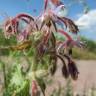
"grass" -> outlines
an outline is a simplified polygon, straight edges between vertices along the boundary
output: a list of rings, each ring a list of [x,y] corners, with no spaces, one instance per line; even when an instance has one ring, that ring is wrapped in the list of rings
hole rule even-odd
[[[92,52],[87,49],[85,49],[73,48],[73,54],[74,52],[73,57],[73,58],[78,59],[91,60],[96,60],[96,53]]]

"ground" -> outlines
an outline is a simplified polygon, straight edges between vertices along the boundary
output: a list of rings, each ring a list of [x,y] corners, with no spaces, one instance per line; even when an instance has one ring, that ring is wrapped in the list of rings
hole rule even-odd
[[[79,71],[80,72],[79,77],[77,81],[72,81],[73,90],[77,93],[80,93],[84,91],[84,89],[89,90],[89,88],[92,88],[90,87],[96,86],[96,73],[95,75],[96,71],[96,60],[76,60],[76,63],[78,67]],[[65,86],[66,84],[67,79],[66,81],[62,76],[61,71],[61,67],[62,65],[60,61],[58,64],[58,68],[55,75],[52,77],[54,81],[54,83],[50,86],[49,84],[47,91],[46,89],[46,93],[47,95],[45,96],[49,96],[49,92],[50,94],[54,88],[57,87],[58,87],[59,83],[61,83],[61,86]],[[2,80],[2,75],[1,77],[0,75],[1,79],[0,77],[0,85]],[[0,90],[0,94],[1,92],[3,90]],[[0,86],[1,88],[1,85]],[[0,74],[1,75],[1,73]]]
[[[77,93],[81,94],[82,92],[87,90],[88,92],[91,87],[96,86],[96,73],[95,75],[96,71],[96,61],[94,60],[77,60],[76,62],[80,73],[79,74],[78,80],[74,81],[72,81],[72,84],[74,92]],[[53,78],[55,79],[53,79],[55,83],[51,86],[50,85],[47,91],[46,91],[48,95],[54,88],[54,87],[58,86],[61,81],[61,86],[65,86],[66,85],[66,81],[68,80],[66,80],[62,77],[61,70],[60,71],[61,66],[62,65],[58,64],[58,69],[54,77]]]

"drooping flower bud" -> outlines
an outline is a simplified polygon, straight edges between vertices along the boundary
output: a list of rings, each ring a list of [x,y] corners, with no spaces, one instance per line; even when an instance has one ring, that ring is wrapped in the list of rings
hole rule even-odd
[[[68,64],[69,72],[73,80],[77,80],[78,79],[78,75],[79,73],[76,65],[75,62],[71,61],[70,60]]]

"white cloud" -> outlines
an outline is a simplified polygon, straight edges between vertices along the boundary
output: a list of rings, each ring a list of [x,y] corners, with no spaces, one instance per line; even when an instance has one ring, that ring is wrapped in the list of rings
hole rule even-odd
[[[96,10],[93,10],[91,11],[87,14],[81,15],[81,16],[76,22],[76,23],[78,26],[82,26],[87,28],[95,24],[96,26]]]
[[[94,39],[95,38],[96,41],[96,37],[93,36],[96,36],[96,9],[89,11],[89,13],[88,14],[84,14],[80,16],[78,20],[75,22],[80,28],[81,33],[87,37],[92,39],[92,35]]]

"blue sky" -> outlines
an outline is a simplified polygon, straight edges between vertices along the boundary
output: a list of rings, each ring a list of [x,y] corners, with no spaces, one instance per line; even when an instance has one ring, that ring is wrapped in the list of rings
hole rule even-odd
[[[0,21],[1,23],[4,19],[4,14],[7,13],[9,17],[10,16],[16,16],[16,14],[21,13],[28,13],[34,16],[36,16],[40,13],[43,8],[43,3],[44,5],[43,1],[45,0],[0,0]],[[71,7],[67,7],[69,6],[69,2],[75,1],[77,0],[62,0],[66,6],[68,10],[68,17],[74,20],[81,21],[79,20],[83,15],[83,6],[82,4],[74,3]],[[87,2],[88,6],[90,9],[90,11],[96,10],[96,0],[84,0]],[[95,39],[96,41],[95,37],[91,37],[94,36],[95,33],[90,36],[91,32],[89,33],[87,33],[88,30],[89,31],[89,29],[87,30],[87,29],[85,30],[84,28],[81,33],[87,37],[88,34],[88,38]],[[83,31],[86,31],[86,32],[85,34]],[[33,11],[36,10],[36,12]],[[94,28],[95,32],[96,32],[96,31]]]
[[[24,12],[25,12],[35,15],[39,14],[39,13],[43,8],[43,1],[45,0],[0,0],[0,12],[1,14],[5,12],[9,15],[12,16],[13,16],[19,13]],[[82,4],[73,3],[75,4],[73,6],[68,8],[69,12],[69,15],[74,17],[75,15],[76,14],[82,12],[83,7]],[[95,9],[96,7],[96,0],[86,0],[87,2],[87,3],[91,9]],[[71,0],[62,0],[66,6],[68,5],[70,1],[73,1]],[[37,11],[35,14],[33,11],[35,8]]]

